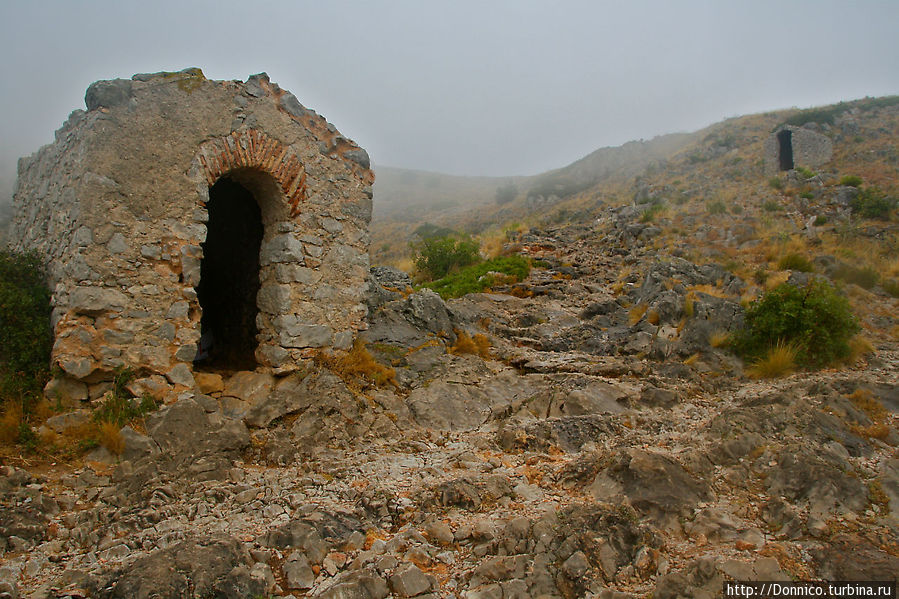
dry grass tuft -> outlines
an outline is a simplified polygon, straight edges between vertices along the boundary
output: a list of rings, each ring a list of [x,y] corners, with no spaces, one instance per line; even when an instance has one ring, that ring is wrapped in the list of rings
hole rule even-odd
[[[490,350],[491,344],[488,337],[480,333],[476,334],[472,337],[465,332],[457,329],[455,332],[457,336],[456,343],[448,348],[448,352],[455,355],[468,354],[477,355],[484,359],[490,358]]]
[[[752,378],[776,378],[785,376],[795,371],[796,367],[796,359],[799,349],[795,344],[779,341],[769,349],[766,355],[753,362],[746,370],[746,374]]]
[[[732,297],[724,292],[720,287],[706,284],[702,285],[697,285],[691,286],[687,289],[694,298],[696,293],[703,293],[715,297],[725,299],[729,299]]]
[[[716,330],[710,335],[709,339],[709,343],[712,347],[717,348],[726,347],[730,342],[730,332],[723,330]]]
[[[701,355],[700,353],[696,353],[686,358],[683,362],[683,364],[688,365],[692,365],[698,361],[700,359]]]
[[[853,393],[848,396],[849,400],[859,409],[865,413],[872,421],[879,422],[885,419],[887,415],[887,411],[884,407],[881,402],[874,398],[870,391],[862,388],[857,388]]]
[[[684,313],[686,318],[688,319],[693,317],[695,313],[695,304],[696,298],[694,293],[690,292],[685,296],[684,301]]]
[[[642,303],[636,305],[630,309],[629,314],[629,321],[632,326],[638,323],[642,319],[648,308],[646,304]]]
[[[786,282],[790,278],[790,273],[786,271],[780,271],[776,272],[772,272],[765,281],[764,288],[769,291],[773,289],[779,285]]]
[[[15,403],[9,402],[5,410],[0,418],[0,444],[7,445],[12,445],[18,440],[22,416],[21,411]]]
[[[96,434],[98,443],[114,455],[120,455],[124,450],[124,440],[121,435],[119,426],[112,422],[100,422],[96,429]]]
[[[657,311],[653,309],[654,310],[649,310],[646,316],[648,322],[654,326],[658,326],[660,322],[660,316]]]
[[[370,387],[380,387],[388,385],[398,386],[395,377],[395,370],[384,366],[375,360],[361,339],[356,339],[350,351],[343,354],[334,354],[323,352],[318,353],[314,358],[317,363],[328,368],[343,380],[350,389],[357,391]]]
[[[856,336],[849,340],[849,346],[850,352],[846,359],[846,362],[851,364],[866,356],[873,354],[875,349],[872,343],[866,338],[857,334]]]

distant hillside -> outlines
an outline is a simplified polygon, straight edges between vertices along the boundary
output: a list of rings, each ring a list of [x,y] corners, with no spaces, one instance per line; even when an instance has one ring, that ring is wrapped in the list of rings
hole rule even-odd
[[[400,263],[409,252],[408,242],[414,230],[424,222],[487,237],[506,227],[588,222],[605,206],[631,203],[637,192],[663,195],[675,202],[744,202],[750,197],[763,201],[778,197],[768,183],[771,174],[765,170],[765,142],[776,128],[786,124],[805,127],[833,140],[833,159],[820,169],[833,173],[859,175],[868,184],[895,191],[899,174],[896,140],[899,97],[866,98],[808,110],[788,109],[728,119],[691,134],[673,134],[596,151],[568,166],[531,177],[506,179],[457,177],[395,169],[377,170],[372,255],[373,263]],[[513,184],[516,195],[498,200],[496,189]]]
[[[513,220],[526,220],[535,209],[573,197],[601,183],[624,183],[650,166],[663,161],[694,138],[689,134],[670,134],[647,141],[633,141],[618,147],[602,148],[565,167],[528,177],[469,177],[377,166],[372,230],[374,262],[394,261],[407,251],[407,243],[416,227],[427,222],[471,233],[479,233],[488,228]]]

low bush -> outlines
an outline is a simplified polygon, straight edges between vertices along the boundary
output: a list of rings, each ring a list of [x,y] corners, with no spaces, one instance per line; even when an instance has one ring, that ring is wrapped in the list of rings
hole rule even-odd
[[[508,284],[518,282],[526,278],[530,271],[530,264],[527,259],[517,255],[506,257],[500,257],[461,269],[442,278],[422,285],[437,292],[445,299],[460,297],[468,293],[474,293],[483,291],[498,283]]]
[[[429,237],[416,244],[412,244],[412,248],[415,254],[413,259],[416,267],[431,279],[437,279],[447,276],[452,270],[462,268],[478,262],[480,259],[478,243],[470,238],[458,238],[451,236],[443,237]]]
[[[655,203],[650,206],[644,210],[641,214],[639,221],[642,223],[646,223],[653,222],[657,216],[664,212],[664,208],[663,204],[659,203]]]
[[[865,289],[870,289],[878,283],[880,276],[876,269],[869,267],[858,267],[842,264],[835,268],[831,276],[834,279],[857,285]]]
[[[777,344],[788,344],[796,347],[796,365],[808,368],[819,368],[846,358],[851,352],[849,341],[860,329],[857,320],[851,311],[848,300],[826,281],[816,278],[803,287],[784,282],[750,303],[747,309],[743,327],[733,334],[733,348],[748,361],[756,361],[762,358]]]
[[[890,197],[876,187],[867,187],[859,190],[858,194],[850,203],[850,208],[853,213],[865,218],[877,220],[889,220],[891,212],[896,208],[899,202],[896,198]]]
[[[768,180],[769,186],[777,190],[784,190],[784,181],[778,177],[773,177]]]
[[[839,181],[840,185],[844,186],[859,187],[862,183],[862,178],[856,175],[845,175]]]
[[[780,203],[775,200],[766,200],[762,206],[763,210],[767,212],[775,212],[780,211],[783,209]]]
[[[796,172],[805,179],[810,179],[815,177],[816,173],[810,169],[806,167],[800,166],[795,167]]]
[[[899,280],[895,279],[887,279],[881,282],[882,288],[891,296],[899,298]]]
[[[707,202],[706,207],[708,213],[713,215],[720,214],[724,214],[727,212],[727,208],[723,201],[719,200]]]
[[[2,435],[6,441],[24,443],[32,437],[28,421],[42,394],[43,387],[49,378],[49,366],[52,335],[50,324],[50,293],[45,282],[45,271],[41,261],[35,253],[22,254],[0,249],[0,398],[2,402],[4,430]]]
[[[789,270],[803,272],[811,272],[814,270],[814,266],[808,258],[798,253],[790,253],[783,256],[779,261],[777,266],[779,270]]]

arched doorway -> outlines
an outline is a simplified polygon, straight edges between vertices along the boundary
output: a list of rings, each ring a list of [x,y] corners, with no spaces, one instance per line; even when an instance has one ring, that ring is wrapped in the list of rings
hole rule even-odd
[[[201,339],[195,364],[199,368],[231,370],[251,370],[256,368],[257,328],[257,294],[260,288],[259,255],[264,229],[260,207],[253,193],[229,175],[224,175],[209,188],[207,235],[203,248],[200,282],[196,289],[198,300],[202,310],[201,327]]]

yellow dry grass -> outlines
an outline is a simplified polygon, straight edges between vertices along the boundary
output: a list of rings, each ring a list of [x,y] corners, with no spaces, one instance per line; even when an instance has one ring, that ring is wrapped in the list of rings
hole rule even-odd
[[[484,359],[490,358],[490,351],[491,343],[488,337],[480,333],[470,336],[464,331],[456,329],[455,331],[457,338],[456,342],[448,348],[448,352],[455,355],[468,354],[477,355]]]
[[[368,387],[378,387],[390,385],[397,386],[394,369],[386,367],[376,361],[361,339],[356,339],[350,351],[340,354],[320,352],[314,358],[316,362],[328,368],[343,380],[351,390],[359,391]]]
[[[643,318],[644,314],[646,314],[648,307],[645,303],[641,303],[636,305],[630,309],[628,314],[629,322],[632,326],[636,324]]]
[[[730,335],[728,331],[722,330],[716,330],[710,335],[709,339],[709,343],[712,347],[717,348],[725,347],[729,344],[730,340]]]
[[[121,435],[120,428],[117,424],[110,422],[101,422],[96,429],[97,440],[101,446],[105,447],[108,451],[114,455],[120,455],[124,450],[124,440]]]
[[[770,348],[766,354],[753,362],[746,370],[746,374],[752,378],[760,379],[763,378],[776,378],[785,376],[795,371],[796,367],[796,358],[798,354],[798,347],[794,344],[782,341],[778,341],[775,345]]]

